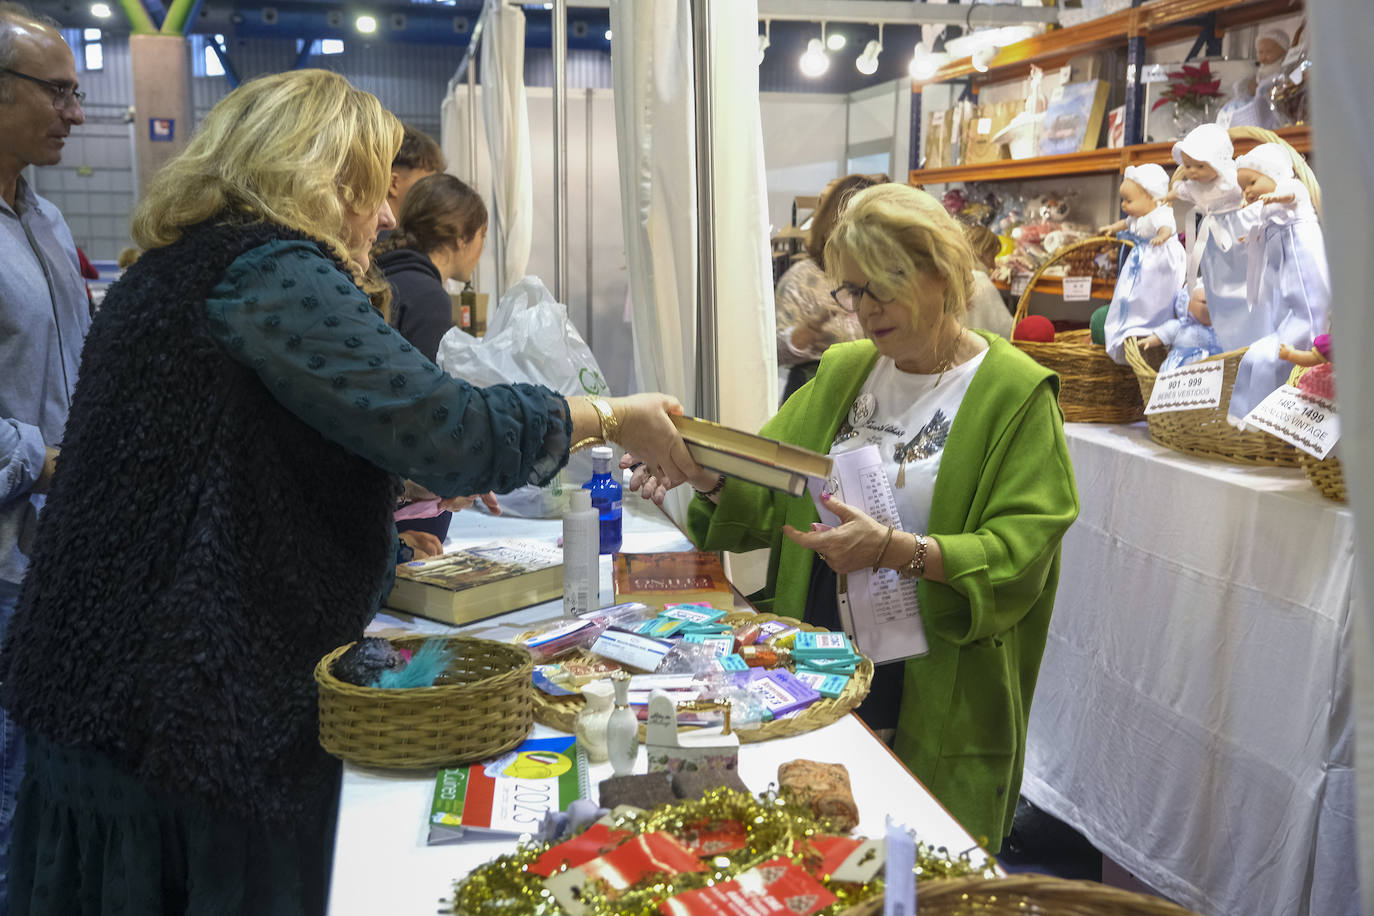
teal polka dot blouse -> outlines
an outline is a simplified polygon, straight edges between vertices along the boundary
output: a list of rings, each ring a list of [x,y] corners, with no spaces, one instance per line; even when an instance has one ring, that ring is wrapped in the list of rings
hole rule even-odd
[[[324,436],[385,469],[417,482],[443,497],[509,491],[526,484],[544,485],[566,464],[572,424],[565,399],[548,388],[528,383],[478,388],[444,373],[390,327],[352,280],[310,242],[275,241],[250,250],[233,262],[207,299],[210,330],[232,357],[250,368],[286,408]]]

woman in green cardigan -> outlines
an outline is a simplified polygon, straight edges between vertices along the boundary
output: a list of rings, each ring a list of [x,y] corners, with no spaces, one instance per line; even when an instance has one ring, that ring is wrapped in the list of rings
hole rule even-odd
[[[929,652],[877,668],[869,698],[858,712],[876,730],[894,729],[893,749],[966,828],[995,852],[1011,827],[1023,769],[1029,708],[1047,633],[1059,573],[1061,537],[1077,515],[1078,502],[1057,399],[1058,378],[999,337],[966,329],[962,322],[972,289],[973,255],[958,225],[928,193],[890,183],[854,195],[828,241],[826,259],[837,303],[856,313],[867,339],[830,347],[814,380],[791,397],[761,434],[832,455],[871,444],[878,447],[902,520],[895,530],[837,499],[827,501],[842,523],[821,531],[814,503],[707,471],[690,481],[697,491],[688,513],[689,536],[703,549],[741,551],[767,547],[771,552],[766,587],[753,600],[759,608],[838,629],[836,575],[868,568],[896,570],[903,587],[916,589]],[[663,487],[641,468],[631,484],[661,501]]]

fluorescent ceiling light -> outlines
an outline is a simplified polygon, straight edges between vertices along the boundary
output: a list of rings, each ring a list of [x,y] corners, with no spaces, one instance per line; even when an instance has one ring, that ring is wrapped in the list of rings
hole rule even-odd
[[[112,8],[106,3],[100,2],[91,4],[90,10],[91,14],[98,18],[110,18],[112,15]]]
[[[376,31],[377,27],[377,22],[375,18],[369,15],[359,15],[355,21],[355,26],[359,32],[366,33],[372,33]]]
[[[1035,34],[1035,30],[1029,26],[1020,25],[980,30],[948,40],[945,50],[954,58],[971,56],[980,49],[990,47],[1002,48],[1026,39]]]

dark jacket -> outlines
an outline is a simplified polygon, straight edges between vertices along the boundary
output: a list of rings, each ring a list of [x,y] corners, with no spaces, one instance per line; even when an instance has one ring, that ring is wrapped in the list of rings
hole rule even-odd
[[[390,324],[430,360],[435,360],[439,343],[446,332],[452,327],[452,302],[444,286],[438,270],[428,256],[410,249],[390,250],[376,258],[377,264],[390,283],[392,294]]]
[[[90,332],[51,494],[36,534],[32,560],[0,658],[0,699],[23,727],[55,744],[97,751],[152,789],[205,803],[217,812],[302,831],[316,831],[335,802],[332,788],[338,765],[319,748],[314,666],[325,653],[359,637],[375,608],[396,549],[392,512],[399,488],[390,468],[445,496],[546,484],[566,461],[573,428],[564,398],[539,386],[515,384],[478,389],[445,375],[382,320],[343,264],[301,233],[263,224],[193,226],[173,245],[150,250],[111,288]],[[328,531],[326,545],[310,533]]]

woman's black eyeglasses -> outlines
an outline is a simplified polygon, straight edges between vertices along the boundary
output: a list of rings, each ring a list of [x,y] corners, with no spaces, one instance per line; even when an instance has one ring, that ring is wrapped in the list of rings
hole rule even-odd
[[[871,291],[871,280],[860,286],[851,282],[842,283],[839,287],[831,291],[831,296],[840,307],[851,313],[857,312],[863,296],[868,295],[876,304],[885,305],[893,301],[892,299],[881,299]]]
[[[52,104],[54,109],[60,111],[69,107],[73,104],[82,105],[86,98],[86,93],[72,86],[36,77],[5,67],[0,67],[0,70],[11,75],[37,84],[47,89],[53,96]]]

